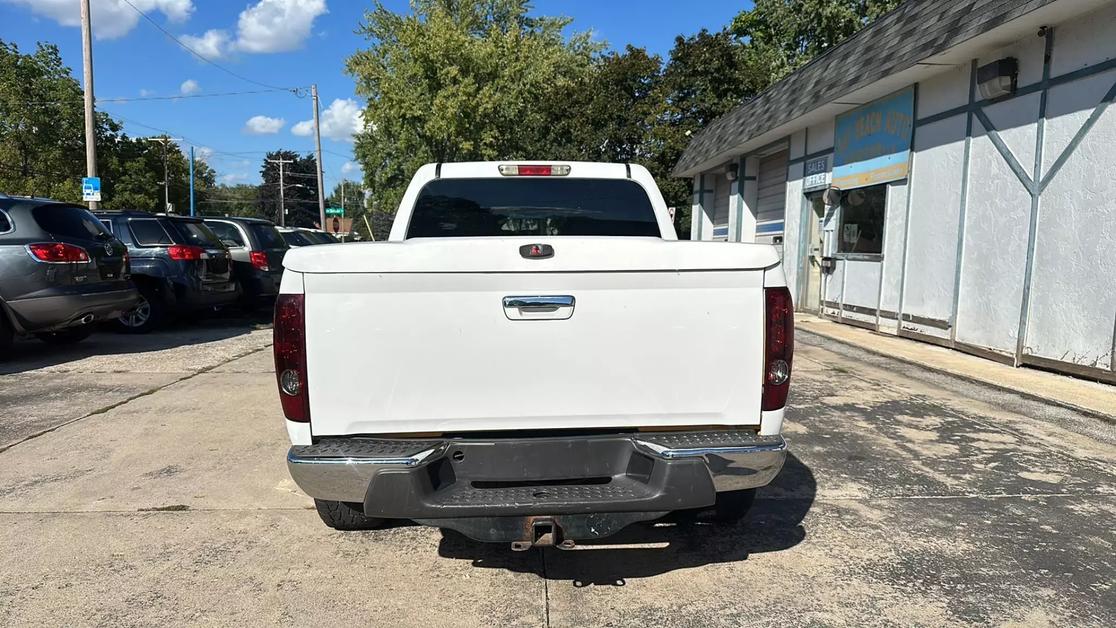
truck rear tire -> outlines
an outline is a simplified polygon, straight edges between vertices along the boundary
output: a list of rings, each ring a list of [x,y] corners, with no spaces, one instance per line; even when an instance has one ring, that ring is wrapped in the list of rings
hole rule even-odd
[[[360,505],[337,501],[315,499],[315,506],[318,514],[324,523],[331,528],[344,531],[369,530],[381,527],[385,521],[381,518],[369,517],[364,515]]]
[[[735,523],[745,518],[754,503],[757,489],[748,489],[718,493],[714,510],[713,521],[720,523]]]

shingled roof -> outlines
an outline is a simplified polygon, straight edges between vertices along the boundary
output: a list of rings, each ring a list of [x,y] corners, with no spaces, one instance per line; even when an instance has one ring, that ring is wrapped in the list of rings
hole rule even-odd
[[[793,120],[819,106],[831,102],[890,75],[903,71],[926,59],[1056,0],[908,0],[895,9],[755,97],[715,120],[693,138],[673,171],[678,176],[768,131]]]

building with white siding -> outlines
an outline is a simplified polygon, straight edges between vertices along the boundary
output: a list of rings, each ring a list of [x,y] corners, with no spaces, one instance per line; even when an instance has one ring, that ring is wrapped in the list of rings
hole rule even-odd
[[[1011,364],[1038,366],[1116,383],[1116,108],[1109,106],[1116,97],[1116,3],[1111,0],[937,1],[910,0],[755,98],[723,116],[696,135],[674,171],[694,180],[692,236],[696,239],[767,242],[779,245],[798,309],[850,324],[947,346]]]

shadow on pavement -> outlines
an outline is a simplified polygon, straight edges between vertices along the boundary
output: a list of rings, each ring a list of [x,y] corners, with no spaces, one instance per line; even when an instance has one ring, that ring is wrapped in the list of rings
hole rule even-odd
[[[539,550],[521,553],[512,552],[507,545],[476,542],[453,531],[444,531],[438,552],[441,557],[470,560],[475,567],[535,573],[550,580],[569,580],[576,586],[602,585],[623,586],[628,578],[645,578],[681,569],[746,560],[751,554],[787,550],[807,537],[803,522],[816,496],[816,480],[811,470],[792,454],[788,454],[783,470],[771,485],[761,489],[751,513],[744,521],[736,524],[714,524],[681,516],[669,516],[658,521],[635,524],[608,538],[580,543],[572,550],[544,549],[541,561],[535,558]]]
[[[271,312],[257,312],[250,315],[216,314],[202,318],[176,320],[157,330],[144,334],[127,334],[114,331],[110,325],[103,325],[92,335],[76,344],[68,345],[51,345],[33,338],[16,340],[7,356],[0,356],[0,375],[21,373],[26,371],[62,365],[93,356],[109,356],[151,352],[223,340],[246,334],[269,325],[271,321]]]

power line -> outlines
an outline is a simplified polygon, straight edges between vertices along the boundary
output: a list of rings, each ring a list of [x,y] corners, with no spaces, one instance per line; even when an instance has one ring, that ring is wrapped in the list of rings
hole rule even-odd
[[[95,103],[124,103],[150,101],[161,101],[200,98],[209,98],[235,96],[282,92],[290,92],[288,89],[271,89],[225,92],[168,96],[124,97],[102,98],[96,98]],[[80,104],[82,99],[76,98],[71,100],[29,101],[15,103],[22,106],[42,106],[72,104]]]
[[[247,82],[274,90],[289,91],[300,97],[305,96],[304,87],[281,87],[257,81],[235,72],[211,60],[183,42],[159,24],[154,19],[134,5],[130,0],[121,0],[153,26],[181,47],[202,61],[211,65],[230,75]]]

